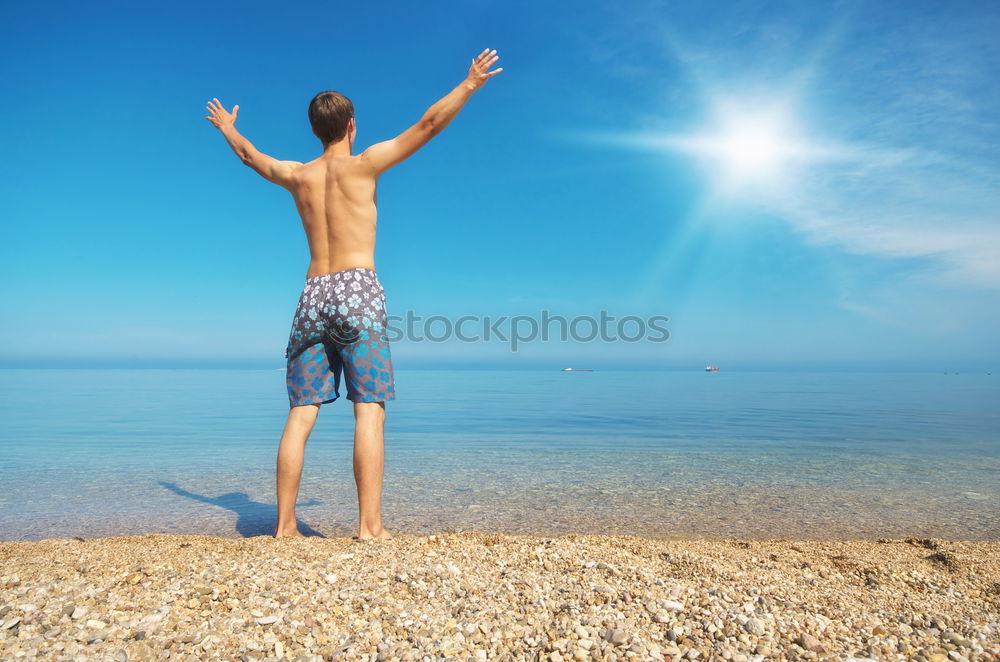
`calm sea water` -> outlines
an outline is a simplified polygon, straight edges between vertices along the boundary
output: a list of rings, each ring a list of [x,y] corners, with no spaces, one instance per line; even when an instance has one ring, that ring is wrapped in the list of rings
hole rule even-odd
[[[396,377],[400,399],[388,405],[383,511],[386,528],[398,533],[473,530],[556,535],[573,532],[633,534],[652,537],[871,538],[910,536],[1000,540],[1000,376],[963,373],[603,371],[582,373],[536,370],[398,371]],[[158,533],[201,533],[234,537],[272,534],[275,520],[274,471],[277,442],[287,411],[283,370],[6,370],[0,370],[0,540]],[[345,537],[357,533],[356,490],[352,476],[352,408],[345,398],[324,407],[307,448],[298,510],[303,533]]]

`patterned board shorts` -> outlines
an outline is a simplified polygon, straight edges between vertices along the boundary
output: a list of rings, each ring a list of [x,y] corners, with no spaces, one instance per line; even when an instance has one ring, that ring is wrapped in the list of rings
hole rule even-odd
[[[366,268],[352,268],[307,279],[299,299],[286,351],[287,365],[286,382],[291,407],[332,402],[338,398],[342,371],[345,377],[348,399],[354,402],[382,402],[395,399],[394,378],[386,332],[386,312],[384,292],[375,272]]]

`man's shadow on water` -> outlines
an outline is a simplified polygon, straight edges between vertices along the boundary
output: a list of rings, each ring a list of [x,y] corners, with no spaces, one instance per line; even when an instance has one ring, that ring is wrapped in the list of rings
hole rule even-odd
[[[246,538],[263,535],[273,535],[277,519],[277,508],[275,504],[252,501],[245,492],[232,492],[215,497],[210,497],[193,493],[179,487],[174,483],[157,481],[163,486],[181,496],[230,510],[236,513],[238,517],[235,527],[236,531]],[[305,536],[327,537],[308,525],[297,519],[296,523],[300,532]],[[297,507],[321,505],[321,501],[313,499],[303,503],[296,503]]]

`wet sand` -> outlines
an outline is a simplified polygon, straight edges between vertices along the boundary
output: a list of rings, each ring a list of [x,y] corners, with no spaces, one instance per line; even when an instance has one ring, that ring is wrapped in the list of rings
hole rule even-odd
[[[4,660],[326,660],[851,660],[996,661],[1000,655],[1000,542],[905,538],[870,540],[665,540],[640,537],[572,534],[552,537],[465,532],[434,535],[399,535],[392,540],[360,541],[350,538],[273,539],[269,535],[240,539],[192,535],[152,535],[0,543],[0,657]]]

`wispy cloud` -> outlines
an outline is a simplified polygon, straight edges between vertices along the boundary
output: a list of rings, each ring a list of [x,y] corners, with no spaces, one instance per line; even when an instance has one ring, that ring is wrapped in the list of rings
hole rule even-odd
[[[757,201],[806,235],[810,241],[835,244],[855,253],[893,257],[928,258],[928,275],[963,283],[1000,288],[1000,171],[985,164],[969,163],[956,156],[904,149],[857,147],[855,158],[819,165],[798,177],[796,186],[785,189],[781,196],[763,197]]]

